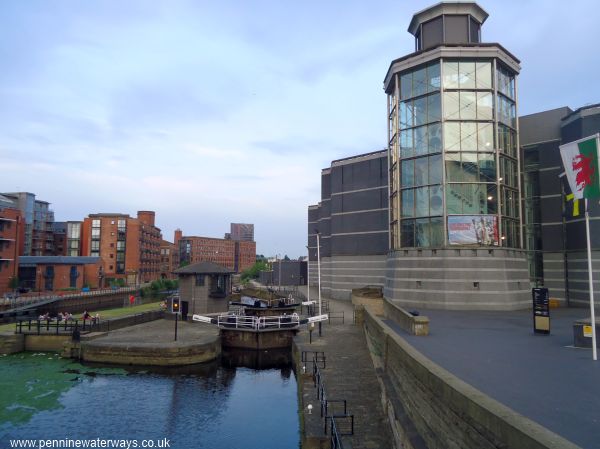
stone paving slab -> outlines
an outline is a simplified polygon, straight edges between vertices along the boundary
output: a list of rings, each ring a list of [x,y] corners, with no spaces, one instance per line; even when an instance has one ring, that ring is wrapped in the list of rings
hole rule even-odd
[[[318,325],[313,333],[313,342],[309,344],[309,333],[303,330],[295,339],[299,351],[325,351],[326,368],[322,370],[327,397],[333,399],[347,399],[348,414],[354,414],[354,436],[343,437],[344,448],[357,449],[389,449],[393,447],[391,433],[381,402],[381,392],[362,328],[353,324],[353,313],[352,303],[330,300],[331,311],[344,311],[344,325],[338,320],[331,324],[324,323],[322,327],[323,333],[322,337],[318,337]],[[320,416],[320,406],[311,376],[303,376],[303,403],[306,434],[314,436],[323,435],[323,420]],[[306,415],[306,408],[309,403],[313,405],[312,415]],[[340,404],[335,404],[335,413],[342,412]],[[307,363],[307,372],[312,371],[312,363]]]
[[[174,340],[175,330],[175,320],[170,320],[160,319],[153,321],[136,325],[109,332],[104,336],[95,339],[88,344],[99,345],[134,345],[140,347],[183,347],[192,344],[200,344],[212,342],[219,336],[219,329],[215,326],[181,321],[177,323],[177,341]]]

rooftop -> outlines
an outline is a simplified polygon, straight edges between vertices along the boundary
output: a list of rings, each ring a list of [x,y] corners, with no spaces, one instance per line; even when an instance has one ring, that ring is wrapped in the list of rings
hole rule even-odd
[[[235,272],[220,265],[210,262],[203,261],[180,268],[174,271],[174,273],[179,274],[232,274]]]

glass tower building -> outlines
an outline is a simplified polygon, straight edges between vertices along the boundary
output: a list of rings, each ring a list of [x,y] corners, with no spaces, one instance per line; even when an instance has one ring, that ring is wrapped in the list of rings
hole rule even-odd
[[[429,302],[433,307],[468,308],[516,308],[526,306],[524,293],[528,288],[525,258],[522,252],[519,167],[516,78],[520,70],[519,61],[498,43],[481,43],[481,27],[489,15],[476,3],[442,2],[414,15],[408,30],[415,38],[415,52],[392,61],[384,82],[387,99],[390,220],[388,272],[386,278],[386,295],[416,307]],[[426,276],[420,268],[463,270],[453,282]],[[470,257],[484,259],[483,266],[490,270],[500,270],[496,277],[476,270],[465,260]],[[511,259],[516,259],[518,270],[507,273],[505,265]],[[470,293],[478,293],[478,300],[469,299]],[[463,266],[452,258],[463,259]],[[421,271],[416,280],[414,270]],[[494,299],[494,290],[500,292]]]

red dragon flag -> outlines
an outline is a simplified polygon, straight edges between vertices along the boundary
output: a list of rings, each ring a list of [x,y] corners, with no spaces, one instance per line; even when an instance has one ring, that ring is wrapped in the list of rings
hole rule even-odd
[[[559,147],[567,178],[575,200],[585,198],[595,198],[600,197],[600,174],[598,160],[599,134],[589,137],[565,144]]]

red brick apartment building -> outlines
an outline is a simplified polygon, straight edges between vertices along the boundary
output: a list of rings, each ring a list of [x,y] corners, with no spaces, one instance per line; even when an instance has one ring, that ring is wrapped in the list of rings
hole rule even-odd
[[[216,263],[235,272],[240,272],[250,267],[255,263],[256,253],[256,243],[251,241],[237,241],[233,240],[216,238],[178,235],[179,229],[175,234],[175,241],[178,242],[180,263],[192,264],[203,261]]]
[[[25,235],[25,228],[21,213],[18,209],[0,206],[0,296],[13,290],[10,286],[12,277],[18,277],[18,270],[19,256],[23,250]]]
[[[21,256],[19,262],[19,277],[20,285],[33,291],[57,291],[71,289],[81,290],[85,286],[92,288],[102,287],[103,271],[101,260],[97,257],[63,256]]]
[[[159,270],[161,279],[177,279],[177,275],[172,272],[179,267],[175,264],[178,259],[177,254],[177,246],[173,243],[169,242],[165,240],[162,240],[160,248],[160,263]]]
[[[155,211],[139,211],[135,219],[126,214],[108,213],[91,214],[85,218],[81,227],[81,254],[87,256],[95,256],[101,258],[105,280],[108,284],[110,280],[122,279],[129,285],[150,282],[159,278],[160,262],[160,248],[162,237],[160,229],[155,226]]]

